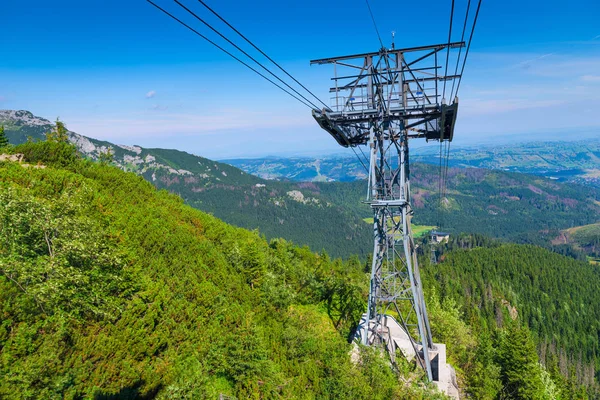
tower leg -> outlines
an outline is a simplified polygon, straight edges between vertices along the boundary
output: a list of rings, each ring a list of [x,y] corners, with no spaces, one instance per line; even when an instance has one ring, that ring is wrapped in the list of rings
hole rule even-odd
[[[375,129],[371,135],[371,153],[369,181],[369,201],[373,210],[374,245],[367,315],[362,334],[362,343],[387,342],[387,349],[395,349],[394,345],[390,344],[391,338],[383,321],[391,317],[397,318],[409,337],[413,336],[415,329],[420,341],[411,340],[418,360],[425,370],[429,379],[433,379],[430,355],[433,345],[420,277],[415,249],[410,223],[412,212],[410,201],[409,166],[407,139],[405,132],[397,135],[388,130]]]

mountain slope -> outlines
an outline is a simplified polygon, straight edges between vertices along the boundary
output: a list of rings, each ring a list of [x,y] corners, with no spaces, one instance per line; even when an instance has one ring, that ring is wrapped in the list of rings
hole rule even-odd
[[[568,244],[579,250],[585,251],[588,255],[593,263],[600,263],[600,223],[586,225],[573,227],[562,231],[560,233],[552,242],[558,245],[563,244]]]
[[[367,174],[364,168],[356,158],[342,157],[326,157],[318,158],[296,157],[287,158],[273,157],[266,158],[240,159],[232,159],[222,160],[222,162],[232,165],[245,171],[246,172],[265,179],[276,180],[308,181],[315,182],[332,182],[336,181],[343,182],[367,179]]]
[[[181,198],[156,189],[138,176],[113,167],[78,159],[72,147],[64,143],[44,142],[24,144],[12,150],[26,154],[24,163],[0,161],[0,374],[0,398],[215,398],[222,394],[245,398],[340,398],[377,399],[440,398],[419,383],[419,370],[399,359],[399,381],[376,351],[359,350],[357,363],[350,362],[350,347],[345,340],[364,311],[369,276],[358,260],[334,261],[276,239],[269,244],[254,233],[226,225],[213,217],[182,204]],[[553,272],[542,278],[539,268],[549,260],[569,275],[569,286],[584,288],[578,296],[586,297],[597,284],[597,275],[584,273],[587,265],[537,249],[514,245],[495,259],[493,250],[473,250],[466,262],[452,252],[440,266],[428,266],[422,259],[433,337],[448,344],[449,359],[456,363],[462,388],[479,398],[490,398],[512,389],[534,394],[536,398],[586,398],[558,372],[540,366],[528,330],[513,325],[500,329],[476,319],[466,306],[468,326],[451,297],[465,304],[482,299],[478,291],[463,292],[462,287],[478,287],[477,274],[469,271],[495,263],[497,274],[503,274],[503,264],[518,295],[532,272],[549,283],[553,291],[562,288],[562,278]],[[496,296],[535,310],[537,291],[519,301],[510,288],[491,279]],[[569,336],[583,337],[593,320],[588,312],[571,314]],[[550,299],[574,309],[580,300],[563,293]],[[432,288],[436,270],[447,267],[456,272],[439,274],[441,303]],[[510,254],[533,254],[535,258],[521,257],[523,263],[514,268]],[[484,337],[488,331],[497,336],[490,345]],[[511,374],[520,368],[527,374]],[[561,325],[546,328],[550,333]],[[567,362],[577,366],[571,357]],[[499,319],[504,324],[508,315]]]
[[[65,156],[70,148],[66,144],[45,142],[24,145],[16,150],[26,154],[25,164],[0,161],[0,367],[0,398],[43,398],[217,398],[221,394],[243,398],[405,398],[409,396],[436,398],[425,389],[400,384],[377,354],[365,352],[359,364],[350,363],[350,345],[344,340],[364,310],[365,278],[361,264],[335,262],[280,240],[268,244],[255,233],[231,226],[183,204],[179,197],[156,189],[136,175],[124,173],[119,169]],[[378,381],[377,391],[367,383]]]
[[[45,138],[44,133],[49,131],[52,127],[53,124],[48,120],[34,116],[31,112],[23,110],[0,110],[0,124],[5,127],[5,132],[11,144],[19,144],[24,143],[30,138],[34,140],[44,140]]]
[[[536,176],[471,168],[467,169],[453,168],[448,169],[447,192],[443,207],[440,212],[438,168],[432,165],[419,163],[412,166],[412,198],[415,209],[413,221],[417,225],[441,226],[443,230],[453,233],[465,232],[482,234],[519,243],[528,243],[545,246],[561,245],[554,240],[562,230],[569,227],[589,224],[600,221],[600,190],[590,187],[561,183]],[[369,208],[360,202],[364,199],[365,181],[348,182],[314,183],[322,195],[337,204],[343,204],[365,218],[371,215]],[[569,244],[561,251],[568,251]]]
[[[363,223],[360,217],[349,212],[344,208],[330,202],[303,184],[267,181],[248,174],[232,166],[180,151],[167,149],[148,149],[137,146],[122,146],[86,137],[69,131],[69,138],[87,158],[98,160],[110,150],[114,164],[124,170],[139,174],[159,188],[178,194],[189,204],[201,210],[211,213],[229,223],[249,229],[257,229],[269,239],[283,237],[299,245],[307,245],[315,251],[325,250],[334,257],[347,257],[353,254],[366,255],[371,249],[371,228]],[[26,111],[0,111],[0,124],[4,125],[12,144],[24,143],[29,135],[35,140],[45,140],[45,133],[53,129],[50,121],[37,117]]]
[[[439,265],[425,267],[423,275],[428,286],[436,288],[443,302],[447,298],[458,303],[468,321],[479,321],[484,330],[497,326],[502,327],[517,320],[530,328],[534,335],[541,361],[550,370],[554,368],[566,377],[570,376],[580,384],[589,387],[595,399],[600,393],[597,373],[600,369],[600,309],[594,305],[600,303],[600,267],[568,258],[534,246],[506,244],[486,248],[473,246],[467,238],[462,244],[457,239],[451,242]]]

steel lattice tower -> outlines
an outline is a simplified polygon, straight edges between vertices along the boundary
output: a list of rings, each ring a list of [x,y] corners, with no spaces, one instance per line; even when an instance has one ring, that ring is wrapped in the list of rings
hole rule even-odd
[[[313,60],[310,64],[334,64],[334,86],[330,88],[332,104],[331,109],[313,110],[313,116],[322,128],[332,135],[341,146],[350,147],[368,145],[368,188],[367,201],[373,209],[374,244],[368,305],[363,331],[359,333],[361,341],[368,345],[385,344],[393,362],[395,350],[385,320],[391,316],[396,318],[407,334],[419,362],[426,371],[429,379],[433,379],[429,352],[434,349],[418,266],[415,246],[411,229],[412,208],[410,184],[409,140],[416,138],[439,141],[452,141],[459,99],[451,99],[450,105],[443,96],[447,85],[460,75],[441,75],[440,55],[464,46],[464,41],[444,44],[401,49],[382,49],[377,52]]]

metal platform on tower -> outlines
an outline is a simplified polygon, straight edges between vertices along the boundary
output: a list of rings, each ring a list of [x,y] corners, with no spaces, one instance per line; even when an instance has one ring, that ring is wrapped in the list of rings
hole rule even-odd
[[[331,134],[338,143],[344,147],[363,145],[369,142],[370,129],[373,122],[392,125],[403,121],[403,127],[409,138],[424,138],[428,140],[452,140],[458,105],[458,98],[452,99],[452,104],[447,104],[442,93],[442,83],[458,79],[460,75],[440,75],[441,63],[439,52],[465,46],[464,42],[449,43],[401,49],[383,49],[378,52],[311,60],[311,64],[333,64],[334,68],[333,86],[328,90],[331,94],[331,109],[313,110],[313,116],[322,128]]]

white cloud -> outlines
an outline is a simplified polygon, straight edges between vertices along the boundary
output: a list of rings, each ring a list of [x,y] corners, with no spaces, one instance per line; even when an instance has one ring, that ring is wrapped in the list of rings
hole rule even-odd
[[[564,79],[572,76],[591,75],[600,70],[600,56],[578,57],[557,56],[554,61],[547,60],[546,62],[537,64],[532,68],[527,73],[540,77],[553,78],[560,78]],[[567,70],[569,74],[565,74]]]
[[[600,83],[600,75],[583,75],[585,76],[581,76],[581,80],[585,82],[587,82]]]
[[[559,51],[535,54],[505,53],[474,53],[472,64],[461,88],[460,103],[455,138],[464,136],[464,140],[494,138],[513,133],[536,132],[544,132],[554,129],[572,133],[575,128],[586,127],[593,128],[597,134],[600,130],[600,125],[593,114],[584,110],[600,107],[597,88],[600,82],[600,52],[586,50],[585,54],[567,54]]]
[[[148,99],[152,98],[156,95],[156,91],[152,90],[150,91],[146,94],[146,98]]]
[[[527,69],[531,67],[532,63],[534,63],[548,57],[555,55],[557,53],[548,53],[537,57],[520,62],[519,64],[522,68]]]
[[[535,99],[499,99],[466,99],[461,106],[461,114],[468,117],[473,116],[493,114],[503,113],[520,110],[553,107],[562,104],[563,102],[559,100],[554,100],[550,99],[546,100]]]
[[[124,137],[130,139],[148,137],[168,137],[174,134],[194,136],[210,135],[224,131],[244,131],[276,128],[284,132],[290,129],[305,127],[314,127],[315,123],[310,113],[296,114],[289,113],[281,114],[275,114],[264,112],[254,112],[247,110],[229,110],[223,109],[216,111],[208,112],[203,115],[195,114],[172,113],[161,109],[161,105],[144,113],[124,118],[102,119],[93,118],[87,119],[73,118],[70,122],[70,128],[78,133],[100,139],[125,141]]]

